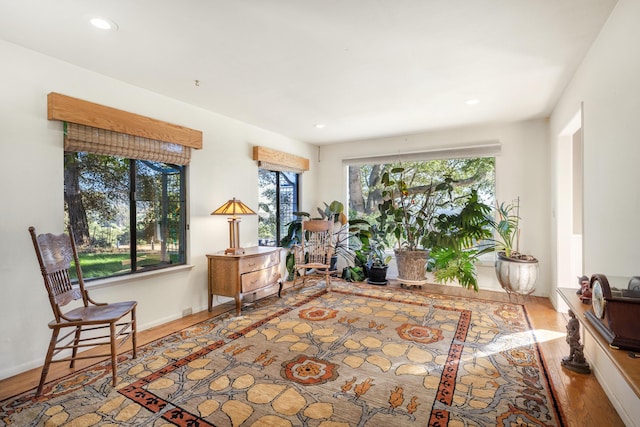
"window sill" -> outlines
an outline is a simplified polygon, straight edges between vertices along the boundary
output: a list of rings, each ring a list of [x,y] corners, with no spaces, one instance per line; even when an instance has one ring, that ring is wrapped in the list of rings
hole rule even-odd
[[[151,271],[108,278],[89,281],[85,279],[85,287],[88,289],[98,289],[130,282],[136,281],[140,279],[145,279],[158,276],[170,274],[182,271],[190,270],[195,266],[187,264]]]

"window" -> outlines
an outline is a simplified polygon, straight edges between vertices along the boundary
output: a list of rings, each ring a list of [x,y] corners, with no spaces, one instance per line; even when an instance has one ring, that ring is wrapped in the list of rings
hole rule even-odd
[[[279,171],[275,171],[259,168],[259,245],[264,246],[280,246],[281,236],[286,236],[288,223],[294,219],[294,212],[298,212],[298,200],[299,174],[294,172]]]
[[[130,159],[114,156],[83,152],[67,151],[64,158],[65,207],[67,219],[72,227],[78,248],[79,256],[85,278],[100,278],[151,270],[185,263],[185,236],[186,232],[185,203],[185,166],[155,161]]]
[[[491,205],[495,204],[495,157],[488,156],[486,157],[454,158],[427,160],[419,160],[402,162],[355,164],[349,165],[349,203],[350,217],[373,219],[378,216],[378,206],[382,201],[382,193],[380,180],[384,172],[400,166],[412,172],[413,179],[411,183],[414,188],[440,182],[444,176],[450,176],[457,181],[454,190],[454,196],[468,195],[471,189],[476,189],[482,202]],[[410,193],[412,188],[407,189]]]
[[[53,92],[47,95],[47,118],[63,122],[64,142],[64,200],[66,221],[70,224],[75,238],[84,275],[88,279],[109,277],[162,268],[186,262],[186,168],[190,161],[191,149],[202,149],[202,132],[196,130]]]

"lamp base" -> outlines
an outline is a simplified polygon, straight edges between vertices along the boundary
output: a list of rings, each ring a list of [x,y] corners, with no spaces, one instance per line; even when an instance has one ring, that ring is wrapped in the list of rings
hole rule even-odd
[[[225,250],[225,254],[240,255],[245,253],[245,252],[244,248],[228,248]]]

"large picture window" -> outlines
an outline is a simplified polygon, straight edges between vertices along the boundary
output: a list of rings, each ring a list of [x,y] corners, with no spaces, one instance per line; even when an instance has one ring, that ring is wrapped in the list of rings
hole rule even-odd
[[[185,263],[185,223],[185,166],[155,161],[130,159],[114,156],[81,152],[65,152],[64,163],[65,197],[65,207],[67,219],[72,227],[78,247],[84,278],[102,278],[156,269]]]
[[[280,246],[280,240],[282,236],[286,236],[287,230],[287,224],[294,219],[294,212],[298,212],[298,192],[299,174],[294,172],[276,171],[260,168],[259,175],[259,245],[264,246]]]
[[[379,215],[378,206],[383,200],[381,178],[384,173],[396,167],[402,167],[409,171],[411,176],[410,186],[407,190],[409,194],[427,185],[441,182],[446,175],[454,179],[454,196],[468,195],[471,189],[477,190],[481,201],[492,206],[495,202],[495,157],[485,157],[453,158],[399,162],[355,164],[349,165],[349,203],[350,217],[374,220]]]

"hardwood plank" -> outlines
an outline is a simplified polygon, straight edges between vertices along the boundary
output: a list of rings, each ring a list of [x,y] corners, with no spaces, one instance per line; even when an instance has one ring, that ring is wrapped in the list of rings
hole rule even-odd
[[[585,318],[585,313],[590,310],[591,305],[582,304],[574,289],[560,288],[559,294],[574,312],[576,316],[580,321],[581,327],[589,331],[594,338],[594,340],[608,356],[619,371],[632,390],[640,397],[640,365],[637,359],[629,357],[629,352],[625,350],[611,348],[606,340],[593,324]]]
[[[556,396],[564,416],[564,420],[567,426],[583,427],[588,426],[624,426],[623,422],[597,380],[594,374],[581,374],[568,370],[561,366],[562,358],[569,355],[569,346],[565,340],[568,315],[556,312],[548,298],[530,297],[525,306],[533,328],[538,331],[558,332],[562,334],[555,338],[543,341],[540,345],[550,381],[556,392]]]
[[[199,312],[137,333],[138,347],[213,317],[236,308],[233,303],[219,305],[214,307],[212,312],[205,311]],[[0,400],[5,399],[31,389],[35,389],[39,382],[42,367],[38,367],[5,379],[0,380]],[[60,378],[89,366],[99,363],[108,357],[102,359],[98,358],[93,359],[77,360],[75,369],[70,369],[66,363],[57,363],[51,364],[47,378],[47,382]],[[131,350],[130,339],[127,343],[118,349],[118,354],[122,354]],[[104,352],[104,348],[98,348],[86,351],[88,354]]]

